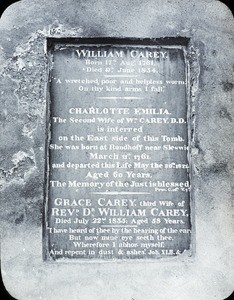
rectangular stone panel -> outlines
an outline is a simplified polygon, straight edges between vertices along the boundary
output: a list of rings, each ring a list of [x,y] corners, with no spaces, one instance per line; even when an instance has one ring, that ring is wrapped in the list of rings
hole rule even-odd
[[[187,94],[186,48],[182,45],[159,44],[155,42],[144,43],[140,41],[130,41],[117,40],[113,43],[98,40],[86,42],[78,41],[53,41],[50,46],[50,99],[48,107],[48,136],[47,187],[45,208],[44,245],[44,259],[150,259],[179,255],[190,248],[191,231],[190,214],[190,194],[188,153]]]

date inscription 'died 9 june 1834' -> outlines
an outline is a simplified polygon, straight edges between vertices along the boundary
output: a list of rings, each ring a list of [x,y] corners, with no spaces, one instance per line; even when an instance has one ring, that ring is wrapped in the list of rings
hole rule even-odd
[[[188,110],[187,97],[187,70],[185,45],[158,45],[151,43],[119,42],[109,43],[86,41],[81,40],[72,42],[52,41],[49,48],[50,68],[50,99],[48,107],[47,164],[47,186],[45,210],[44,239],[44,259],[150,259],[179,255],[190,248],[191,232],[189,189],[190,191],[188,151],[189,144],[187,114]]]

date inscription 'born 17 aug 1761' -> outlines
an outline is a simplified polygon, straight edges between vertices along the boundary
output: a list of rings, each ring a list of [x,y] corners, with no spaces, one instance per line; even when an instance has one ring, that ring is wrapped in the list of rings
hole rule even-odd
[[[50,49],[50,91],[48,132],[47,190],[46,194],[44,235],[45,242],[44,259],[149,259],[179,255],[190,248],[191,231],[189,189],[188,139],[186,77],[186,62],[184,46],[148,45],[131,44],[85,43],[64,43],[56,41]]]

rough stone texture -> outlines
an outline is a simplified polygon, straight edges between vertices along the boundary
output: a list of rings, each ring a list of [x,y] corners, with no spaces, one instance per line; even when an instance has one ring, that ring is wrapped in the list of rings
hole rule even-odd
[[[231,184],[233,177],[233,104],[231,98],[233,94],[233,17],[228,8],[219,1],[211,0],[196,1],[186,0],[111,0],[65,0],[48,1],[44,0],[23,0],[8,8],[3,15],[0,22],[1,43],[0,48],[1,104],[0,117],[2,123],[0,153],[1,195],[2,263],[2,274],[7,289],[16,299],[72,299],[83,300],[178,299],[182,300],[193,299],[225,299],[233,290],[233,269],[232,205]],[[94,263],[76,262],[67,264],[59,263],[47,263],[42,261],[42,230],[41,226],[43,206],[44,162],[47,73],[46,37],[121,37],[154,38],[180,36],[191,38],[190,55],[199,58],[191,63],[191,84],[192,120],[193,124],[191,161],[192,167],[192,193],[195,229],[194,245],[195,251],[191,258],[184,257],[159,260],[152,262],[99,262]]]

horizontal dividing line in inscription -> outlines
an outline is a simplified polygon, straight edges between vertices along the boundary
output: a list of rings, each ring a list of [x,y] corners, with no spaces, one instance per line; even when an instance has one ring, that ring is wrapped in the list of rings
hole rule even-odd
[[[92,192],[92,194],[105,195],[151,195],[151,193],[145,192],[117,192],[113,191],[115,192]]]
[[[145,99],[141,97],[96,97],[99,99],[123,99],[128,100],[141,99]]]
[[[101,225],[101,227],[139,227],[136,225]]]

